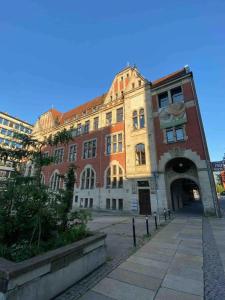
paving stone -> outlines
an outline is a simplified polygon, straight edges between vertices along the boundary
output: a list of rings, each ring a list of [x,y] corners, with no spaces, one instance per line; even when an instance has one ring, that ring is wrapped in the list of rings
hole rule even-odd
[[[161,279],[159,279],[145,275],[138,273],[130,271],[125,270],[120,268],[118,268],[116,269],[108,275],[108,277],[134,285],[148,289],[152,290],[156,290],[159,288],[161,281]]]
[[[113,300],[113,298],[111,298],[102,294],[92,291],[88,291],[85,295],[78,299],[81,300]]]
[[[125,261],[127,262],[122,263],[119,267],[126,270],[131,271],[138,273],[139,273],[150,276],[157,278],[161,278],[162,279],[165,275],[166,272],[161,269],[155,267],[151,267],[140,264],[134,263],[129,261]]]
[[[202,268],[192,268],[188,266],[190,265],[179,264],[173,263],[170,267],[167,272],[167,274],[169,274],[177,276],[182,276],[182,277],[195,280],[200,281],[203,283],[203,273]]]
[[[203,296],[203,282],[195,280],[189,279],[179,276],[172,275],[168,274],[163,281],[162,286],[167,288],[179,291],[196,295],[201,296]]]
[[[105,278],[94,287],[93,290],[94,291],[118,300],[149,300],[154,299],[154,297],[155,293],[152,291],[148,289],[142,288],[132,285],[116,280],[109,278]]]
[[[156,298],[155,296],[155,300],[203,300],[203,297],[194,295],[181,292],[176,291],[171,289],[164,288],[160,288],[158,292]]]
[[[145,258],[141,257],[137,252],[137,255],[133,255],[126,260],[128,261],[140,264],[151,267],[155,267],[164,270],[162,271],[166,271],[168,269],[169,265],[168,263],[156,261],[148,258]]]
[[[142,258],[147,258],[157,261],[162,262],[166,262],[168,263],[172,261],[173,256],[171,256],[164,254],[156,253],[155,251],[149,252],[147,252],[140,250],[139,249],[138,254],[134,254],[133,256],[144,257]]]

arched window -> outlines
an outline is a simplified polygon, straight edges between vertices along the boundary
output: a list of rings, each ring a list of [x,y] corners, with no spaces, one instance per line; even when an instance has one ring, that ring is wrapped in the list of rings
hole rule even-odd
[[[54,191],[58,191],[60,186],[60,174],[58,172],[54,172],[54,173],[51,177],[50,184],[50,188]]]
[[[94,189],[95,185],[95,174],[93,169],[89,167],[85,169],[82,174],[81,179],[81,189]]]
[[[121,167],[117,165],[113,165],[109,167],[106,173],[106,188],[123,188],[123,172]]]
[[[133,114],[133,128],[136,129],[138,128],[138,116],[137,111],[134,111]]]
[[[141,144],[137,144],[135,148],[136,162],[137,165],[144,165],[146,163],[145,150],[145,145],[140,143]]]
[[[145,120],[144,113],[144,109],[140,109],[139,112],[139,124],[140,128],[144,128],[145,126]]]

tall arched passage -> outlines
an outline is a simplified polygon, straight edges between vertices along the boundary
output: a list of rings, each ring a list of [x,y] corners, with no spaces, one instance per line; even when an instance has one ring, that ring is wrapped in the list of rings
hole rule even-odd
[[[202,213],[203,209],[201,199],[201,192],[199,186],[198,174],[196,166],[193,161],[183,157],[179,157],[173,159],[168,162],[165,169],[167,190],[169,202],[168,205],[174,212],[181,209],[186,212],[197,213]]]

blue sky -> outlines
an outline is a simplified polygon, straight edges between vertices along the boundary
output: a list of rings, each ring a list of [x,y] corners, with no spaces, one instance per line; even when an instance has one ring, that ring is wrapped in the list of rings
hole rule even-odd
[[[210,152],[212,160],[220,160],[225,152],[225,134],[224,130],[225,98],[225,0],[202,1],[191,0],[187,1],[177,0],[156,1],[149,0],[137,1],[125,0],[121,1],[91,0],[84,1],[78,0],[35,0],[6,1],[0,0],[0,110],[11,114],[33,123],[39,115],[53,106],[61,111],[66,111],[107,91],[115,74],[128,63],[136,65],[144,76],[149,80],[153,80],[172,72],[188,64],[194,74],[202,115]]]

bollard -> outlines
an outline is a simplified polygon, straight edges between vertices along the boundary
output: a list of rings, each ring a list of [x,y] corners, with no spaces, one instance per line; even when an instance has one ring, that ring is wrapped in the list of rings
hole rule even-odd
[[[149,226],[148,217],[146,214],[146,226],[147,236],[151,235],[149,233]]]
[[[164,216],[166,222],[167,217],[166,213],[166,209],[164,207]]]
[[[136,239],[135,226],[135,221],[134,216],[132,220],[133,228],[133,242],[135,248],[136,246]]]
[[[155,226],[156,231],[158,227],[157,222],[157,216],[156,212],[154,212]]]
[[[171,218],[171,213],[170,209],[168,209],[168,214],[170,220]]]

